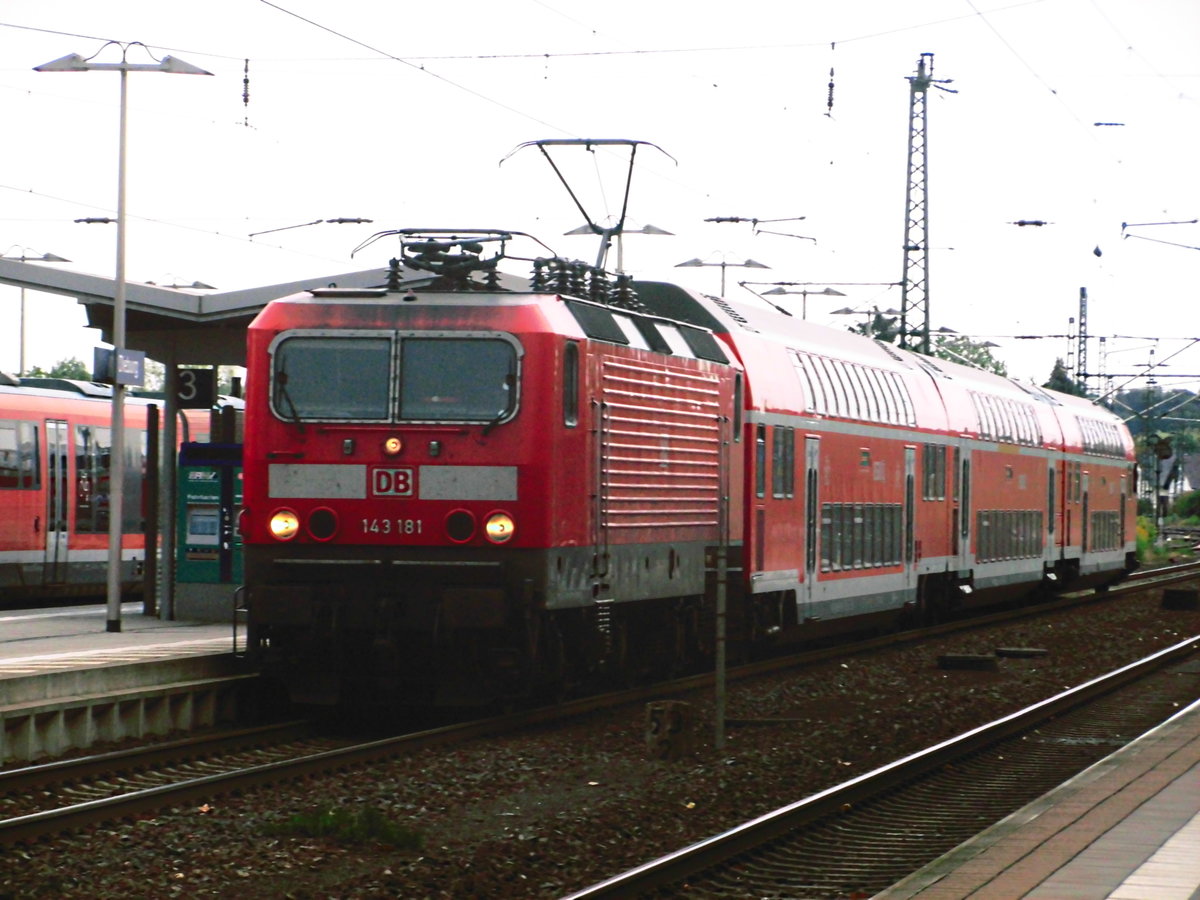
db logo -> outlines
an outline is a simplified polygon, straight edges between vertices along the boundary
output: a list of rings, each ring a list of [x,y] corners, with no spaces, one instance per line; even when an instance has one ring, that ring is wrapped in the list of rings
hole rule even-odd
[[[413,470],[409,468],[374,468],[371,473],[371,493],[375,496],[413,496]]]

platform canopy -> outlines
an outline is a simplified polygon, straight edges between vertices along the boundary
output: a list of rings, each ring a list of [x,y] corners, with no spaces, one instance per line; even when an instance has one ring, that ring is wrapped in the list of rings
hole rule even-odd
[[[198,362],[215,365],[245,365],[245,330],[254,317],[270,300],[314,288],[331,286],[350,287],[384,286],[388,269],[378,268],[231,291],[203,291],[137,282],[126,282],[126,331],[128,348],[144,351],[150,359]],[[115,279],[0,258],[0,283],[72,297],[85,306],[89,326],[100,329],[104,340],[111,342]],[[415,284],[428,278],[426,274],[406,271]]]

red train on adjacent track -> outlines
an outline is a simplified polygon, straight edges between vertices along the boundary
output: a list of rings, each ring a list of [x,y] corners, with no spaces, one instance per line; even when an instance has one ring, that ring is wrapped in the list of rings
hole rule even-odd
[[[0,607],[39,600],[103,596],[106,588],[109,526],[109,485],[111,434],[111,392],[106,385],[63,379],[17,378],[0,374]],[[145,557],[144,522],[147,408],[151,400],[129,396],[126,405],[126,439],[121,582],[125,591],[139,586]],[[209,430],[208,415],[196,413],[189,424],[191,439],[206,439]]]
[[[537,260],[531,286],[505,290],[484,247],[513,235],[485,231],[468,238],[400,231],[405,266],[429,273],[422,282],[393,283],[377,290],[320,289],[272,302],[249,328],[243,533],[252,646],[298,697],[312,700],[445,701],[556,690],[606,671],[627,678],[688,667],[711,657],[718,593],[727,600],[729,639],[742,649],[1031,595],[1044,588],[1113,583],[1134,567],[1136,473],[1130,434],[1115,416],[1091,403],[760,308],[696,294],[668,283],[609,283],[599,271],[554,260]]]

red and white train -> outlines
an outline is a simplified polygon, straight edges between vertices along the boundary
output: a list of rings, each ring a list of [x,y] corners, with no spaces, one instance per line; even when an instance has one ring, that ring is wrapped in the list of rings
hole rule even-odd
[[[111,463],[111,392],[106,385],[62,379],[20,379],[0,374],[0,607],[31,600],[103,596],[106,587],[109,534],[109,475]],[[126,434],[121,583],[125,590],[137,587],[145,557],[144,522],[147,408],[151,400],[128,396],[125,407]],[[207,413],[190,417],[191,439],[205,440],[209,427]]]
[[[1135,566],[1135,467],[1131,437],[1116,416],[1088,402],[756,307],[696,294],[668,283],[608,283],[592,269],[540,260],[528,289],[502,290],[484,247],[497,232],[470,241],[401,231],[405,265],[429,272],[426,281],[371,290],[321,289],[274,301],[252,322],[248,342],[243,531],[251,643],[298,697],[325,702],[349,698],[444,700],[556,688],[604,670],[632,676],[690,665],[712,653],[717,592],[728,601],[730,638],[743,648],[1028,595],[1043,587],[1115,582]]]

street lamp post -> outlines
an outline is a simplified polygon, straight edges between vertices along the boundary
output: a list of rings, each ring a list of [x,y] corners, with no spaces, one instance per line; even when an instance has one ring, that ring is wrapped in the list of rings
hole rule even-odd
[[[26,289],[23,284],[20,289],[19,330],[19,368],[18,375],[24,375],[26,371]],[[70,260],[48,252],[37,256],[25,256],[29,248],[18,248],[22,255],[12,256],[0,253],[0,257],[21,262],[70,262]]]
[[[720,296],[724,298],[726,290],[726,268],[735,267],[769,269],[771,267],[751,259],[738,263],[728,262],[724,260],[717,262],[705,262],[698,258],[694,258],[675,265],[678,267],[721,267],[721,289]]]
[[[790,291],[782,287],[777,287],[763,292],[764,295],[777,295],[798,294],[802,296],[802,318],[807,319],[807,297],[810,295],[845,297],[845,294],[828,286],[818,291],[811,291],[804,289],[797,291]]]
[[[128,49],[136,45],[148,51],[144,44],[109,41],[96,54],[86,59],[74,53],[33,68],[40,72],[118,71],[120,75],[116,265],[112,334],[114,375],[113,379],[109,471],[109,532],[106,631],[121,632],[121,571],[123,532],[124,455],[125,451],[123,406],[124,388],[120,375],[121,354],[125,349],[126,288],[125,269],[126,215],[127,79],[129,72],[146,71],[172,74],[212,75],[206,71],[172,56],[166,56],[151,63],[132,63],[127,60]],[[112,63],[94,62],[95,56],[111,45],[121,48],[121,61]]]

